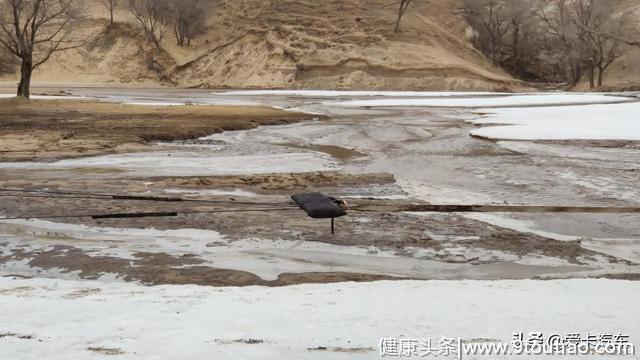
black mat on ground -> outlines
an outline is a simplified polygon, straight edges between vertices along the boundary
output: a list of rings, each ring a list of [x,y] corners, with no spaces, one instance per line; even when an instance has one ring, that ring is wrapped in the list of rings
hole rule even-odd
[[[302,193],[293,195],[292,198],[310,217],[319,219],[338,218],[347,215],[346,211],[340,207],[337,200],[321,193]]]

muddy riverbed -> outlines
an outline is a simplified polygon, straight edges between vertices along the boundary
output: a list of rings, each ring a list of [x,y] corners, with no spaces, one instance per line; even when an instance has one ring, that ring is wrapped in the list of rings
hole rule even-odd
[[[152,142],[133,152],[41,162],[0,162],[0,187],[4,189],[26,189],[39,192],[3,192],[0,213],[7,219],[0,221],[0,274],[30,277],[96,278],[156,284],[247,285],[284,285],[308,282],[363,281],[383,279],[496,279],[602,277],[637,279],[640,273],[640,215],[629,214],[454,214],[379,212],[354,212],[336,221],[337,233],[332,237],[328,221],[310,219],[292,205],[289,196],[300,191],[321,191],[347,200],[350,204],[389,203],[633,206],[640,204],[640,152],[635,141],[491,141],[469,136],[475,126],[466,121],[478,116],[476,107],[446,106],[344,106],[343,101],[395,98],[391,95],[299,93],[245,93],[224,94],[198,90],[92,89],[65,89],[70,94],[106,101],[142,104],[258,104],[316,114],[316,120],[219,133],[192,140],[173,142]],[[401,99],[467,100],[471,102],[498,101],[492,94],[404,94]],[[178,212],[176,217],[94,220],[83,215],[123,213]],[[111,194],[181,198],[181,202],[107,199],[96,195]],[[602,99],[571,98],[571,104],[582,101],[601,102]],[[616,101],[634,101],[623,96]]]

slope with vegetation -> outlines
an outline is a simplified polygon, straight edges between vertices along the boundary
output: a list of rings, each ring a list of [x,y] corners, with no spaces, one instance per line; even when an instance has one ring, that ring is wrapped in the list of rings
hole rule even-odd
[[[173,74],[175,81],[194,86],[348,88],[357,89],[494,89],[513,86],[515,82],[484,59],[465,38],[466,25],[462,17],[456,14],[455,2],[431,1],[417,1],[403,19],[401,32],[394,33],[396,3],[388,0],[362,1],[336,1],[290,0],[286,1],[243,1],[225,2],[220,9],[220,17],[216,32],[229,34],[213,44],[198,57],[177,67]]]
[[[332,0],[319,2],[314,0],[236,0],[200,1],[200,9],[205,15],[196,32],[185,39],[185,28],[173,27],[177,18],[167,18],[167,27],[157,32],[157,46],[123,0],[114,11],[115,24],[110,24],[110,13],[99,0],[87,1],[84,18],[74,25],[73,32],[82,35],[84,41],[81,47],[58,54],[34,73],[34,80],[40,82],[71,83],[155,84],[176,86],[218,88],[225,87],[388,89],[477,90],[506,90],[522,88],[520,83],[491,63],[471,45],[468,26],[462,13],[460,1],[414,0],[403,16],[400,31],[396,33],[397,2],[393,0]],[[176,36],[181,28],[182,36]]]
[[[152,85],[212,88],[313,88],[447,90],[518,90],[526,88],[526,82],[564,84],[568,88],[582,89],[589,88],[616,89],[635,88],[640,80],[640,48],[619,39],[636,39],[639,32],[640,0],[332,0],[319,2],[310,0],[64,0],[79,5],[82,16],[69,23],[70,35],[64,40],[75,41],[78,46],[53,56],[35,70],[34,78],[37,82]],[[0,51],[0,80],[13,80],[20,64],[9,53]],[[37,0],[44,3],[54,0]]]
[[[636,0],[465,0],[464,5],[465,16],[474,30],[473,40],[476,47],[482,51],[493,64],[505,69],[518,78],[547,83],[565,83],[571,88],[602,88],[606,81],[610,84],[622,84],[621,74],[628,80],[634,80],[633,75],[639,67],[637,52],[640,43],[636,39],[640,31],[637,20],[640,16],[640,1]]]

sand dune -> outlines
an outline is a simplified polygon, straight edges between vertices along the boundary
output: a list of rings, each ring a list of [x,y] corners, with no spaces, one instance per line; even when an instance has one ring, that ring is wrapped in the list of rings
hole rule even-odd
[[[286,0],[276,3],[259,0],[226,0],[210,5],[207,32],[197,37],[190,48],[178,48],[169,30],[159,51],[149,45],[129,14],[123,8],[116,13],[117,25],[109,29],[106,13],[97,2],[89,2],[85,20],[76,26],[75,36],[87,42],[83,47],[60,54],[35,73],[36,82],[55,83],[171,85],[187,87],[381,89],[438,90],[512,90],[521,88],[520,83],[493,66],[468,41],[468,26],[460,14],[458,1],[427,0],[416,3],[404,19],[402,33],[393,34],[395,7],[385,0],[355,0],[320,2],[309,0]],[[1,80],[11,81],[15,76],[5,76]]]

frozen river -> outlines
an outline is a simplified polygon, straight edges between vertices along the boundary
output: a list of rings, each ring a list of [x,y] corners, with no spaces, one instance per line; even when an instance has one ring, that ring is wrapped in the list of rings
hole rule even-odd
[[[337,237],[322,236],[323,225],[300,216],[268,212],[253,215],[185,217],[144,222],[73,220],[0,220],[0,302],[5,311],[0,318],[0,358],[39,359],[95,358],[111,355],[125,359],[190,359],[203,357],[257,359],[303,358],[314,359],[379,359],[381,337],[439,339],[444,336],[460,337],[460,344],[509,344],[515,332],[602,334],[624,334],[638,346],[638,282],[607,279],[575,279],[611,275],[637,280],[640,257],[640,215],[610,214],[354,214],[342,219]],[[161,144],[146,152],[71,159],[50,163],[0,163],[4,178],[28,184],[54,184],[81,189],[84,183],[110,190],[187,197],[232,197],[249,201],[287,198],[281,193],[259,193],[259,188],[230,188],[202,185],[190,189],[159,181],[156,176],[182,180],[187,177],[328,171],[353,174],[392,173],[397,183],[390,185],[330,188],[337,195],[355,201],[366,196],[391,201],[424,201],[435,204],[491,204],[640,206],[640,103],[634,94],[530,94],[296,91],[238,91],[216,92],[201,90],[72,88],[67,91],[75,97],[148,105],[220,104],[225,105],[264,105],[318,114],[315,121],[218,134],[190,142]],[[280,287],[208,287],[229,274],[229,284],[260,284],[281,279],[284,274],[330,274],[338,272],[433,280],[299,285]],[[37,197],[42,212],[85,206],[86,199],[59,198],[52,203]],[[5,200],[20,210],[29,200]],[[489,357],[466,354],[464,358],[485,359]],[[510,353],[505,359],[523,358]],[[541,356],[544,360],[567,357]]]
[[[225,105],[264,105],[322,115],[322,120],[217,134],[193,142],[162,144],[159,151],[64,160],[52,163],[0,163],[0,171],[21,170],[24,177],[69,176],[88,176],[85,168],[118,169],[108,177],[240,175],[270,173],[294,173],[329,170],[355,174],[387,172],[395,175],[396,189],[374,188],[356,193],[337,193],[338,196],[420,200],[435,204],[503,204],[599,206],[634,206],[640,204],[640,104],[636,94],[550,93],[527,94],[315,91],[219,91],[164,89],[71,88],[66,91],[76,98],[91,98],[106,101],[154,105],[216,104]],[[563,241],[581,241],[582,247],[634,262],[640,262],[640,215],[607,214],[474,214],[465,217],[501,227]]]
[[[208,175],[325,170],[336,169],[351,173],[388,172],[393,174],[408,197],[440,204],[484,204],[495,203],[549,205],[614,205],[627,206],[640,204],[640,150],[637,142],[640,138],[640,105],[631,93],[618,95],[560,93],[526,94],[385,92],[313,91],[236,91],[220,92],[166,89],[158,90],[81,88],[69,90],[71,94],[111,101],[145,104],[259,104],[326,115],[330,119],[283,126],[262,127],[254,130],[219,134],[185,146],[183,151],[171,149],[172,157],[162,153],[122,155],[63,161],[49,167],[111,166],[146,175]],[[574,238],[610,242],[640,239],[640,217],[633,215],[479,215],[475,217],[499,225],[563,240]],[[487,126],[487,124],[509,124],[505,126]],[[163,162],[167,166],[156,167],[157,162]],[[485,135],[496,139],[482,139]]]

